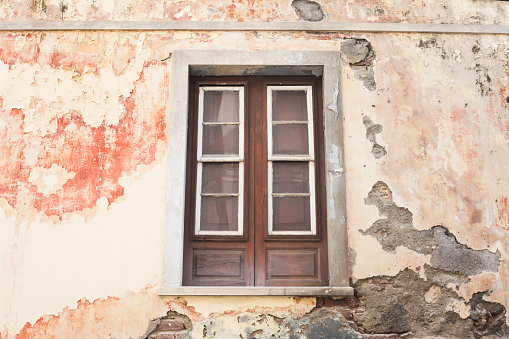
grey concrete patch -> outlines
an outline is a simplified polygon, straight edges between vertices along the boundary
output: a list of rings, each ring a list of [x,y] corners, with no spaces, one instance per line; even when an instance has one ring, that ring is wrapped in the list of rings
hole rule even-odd
[[[471,279],[469,277],[459,273],[453,272],[447,272],[437,268],[435,268],[429,265],[425,264],[424,267],[425,276],[429,279],[433,281],[437,284],[441,286],[447,286],[451,284],[458,286],[462,284],[468,283]]]
[[[398,246],[403,246],[419,253],[426,254],[431,254],[431,266],[444,272],[450,272],[454,274],[460,274],[466,277],[475,275],[484,271],[497,272],[500,265],[500,252],[493,253],[487,250],[474,250],[458,242],[455,236],[444,226],[434,226],[428,230],[418,230],[413,227],[412,214],[408,209],[398,206],[393,202],[391,189],[383,182],[379,181],[374,185],[365,200],[366,205],[375,205],[383,218],[378,220],[369,228],[365,231],[359,231],[364,235],[369,235],[375,237],[386,252],[394,253]]]
[[[340,51],[341,49],[343,59],[348,63],[352,65],[357,64],[365,60],[368,56],[372,50],[371,45],[366,39],[346,39],[341,45]]]
[[[393,202],[392,193],[388,186],[379,180],[372,188],[365,200],[366,205],[375,205],[378,209],[380,214],[383,218],[378,220],[369,228],[365,231],[360,231],[364,235],[369,235],[375,237],[382,246],[384,250],[393,254],[398,246],[403,246],[420,253],[427,254],[431,254],[434,248],[435,244],[429,231],[418,231],[413,227],[412,214],[407,208],[399,207]]]
[[[374,143],[372,147],[372,154],[374,155],[375,159],[379,159],[386,155],[387,153],[386,149],[382,146],[377,143]]]
[[[356,71],[355,76],[358,80],[360,80],[364,83],[365,87],[371,91],[377,90],[376,89],[376,84],[374,76],[374,72],[373,67],[363,66],[352,66],[352,68]]]
[[[493,272],[497,272],[500,265],[500,258],[501,256],[499,252],[493,253],[487,250],[473,250],[464,245],[459,243],[454,235],[442,226],[436,226],[432,228],[434,241],[436,242],[436,248],[432,253],[430,262],[432,266],[444,271],[461,273],[467,276],[472,276],[480,273],[484,271]]]
[[[321,308],[302,316],[290,316],[285,318],[281,318],[270,315],[247,313],[234,317],[223,317],[207,319],[196,325],[193,331],[183,338],[192,338],[194,334],[204,338],[281,338],[286,339],[309,338],[331,338],[360,339],[365,337],[351,328],[340,312],[333,309]]]
[[[382,146],[376,142],[376,135],[383,131],[383,126],[379,124],[375,124],[368,116],[363,116],[363,122],[366,128],[366,138],[373,144],[372,149],[372,153],[376,159],[380,159],[387,154],[386,148]]]
[[[355,77],[363,82],[366,88],[373,92],[376,88],[376,82],[375,82],[373,66],[375,55],[370,42],[365,39],[346,39],[341,45],[340,51],[341,49],[342,58],[355,72]]]
[[[314,22],[323,20],[324,14],[320,4],[314,1],[306,0],[292,0],[292,6],[295,10],[298,17],[304,20]]]

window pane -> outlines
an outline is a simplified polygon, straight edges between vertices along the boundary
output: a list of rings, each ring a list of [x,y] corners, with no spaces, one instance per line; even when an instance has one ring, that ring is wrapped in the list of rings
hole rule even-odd
[[[273,197],[273,231],[311,231],[310,212],[310,197]]]
[[[239,193],[239,167],[238,163],[203,163],[202,186],[202,193],[210,194],[213,193]]]
[[[273,162],[273,193],[309,193],[309,162]]]
[[[203,122],[239,122],[239,91],[204,91],[204,105]]]
[[[273,155],[305,155],[309,154],[308,135],[308,124],[278,124],[273,126]]]
[[[203,155],[239,155],[239,125],[234,125],[232,126],[228,125],[226,126],[203,126],[203,146],[202,151]]]
[[[273,110],[272,117],[273,121],[308,121],[307,108],[306,91],[283,91],[277,90],[272,92],[272,96],[273,100],[272,105]]]
[[[201,196],[201,211],[200,230],[209,231],[238,231],[238,197],[219,197]]]

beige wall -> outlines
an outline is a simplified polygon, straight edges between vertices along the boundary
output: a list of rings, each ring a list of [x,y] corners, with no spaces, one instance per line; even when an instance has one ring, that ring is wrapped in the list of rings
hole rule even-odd
[[[78,0],[12,0],[0,2],[0,20],[7,21],[40,20],[65,21],[124,20],[134,21],[139,20],[157,21],[161,20],[184,21],[294,21],[299,19],[289,0],[278,1],[274,0],[227,0],[217,1],[189,0],[185,1],[177,0],[136,1],[132,0],[94,1]],[[472,1],[466,0],[436,0],[432,2],[420,1],[407,1],[377,0],[360,2],[352,0],[342,0],[338,1],[319,1],[323,9],[325,21],[354,22],[387,22],[489,24],[508,24],[508,5],[502,1],[483,0]]]
[[[166,145],[172,75],[170,52],[179,49],[323,50],[341,52],[343,43],[350,38],[366,39],[374,52],[371,66],[351,66],[345,53],[340,92],[344,131],[350,264],[353,284],[378,275],[394,277],[407,268],[416,272],[420,279],[434,282],[433,294],[455,289],[455,295],[443,300],[444,308],[466,319],[472,311],[468,302],[475,292],[484,292],[483,299],[509,307],[509,205],[508,201],[509,117],[509,38],[505,35],[432,35],[428,34],[272,32],[0,32],[0,287],[0,337],[50,335],[69,337],[76,334],[135,338],[147,334],[148,323],[172,310],[187,315],[196,323],[208,318],[224,319],[245,312],[283,316],[307,313],[315,306],[315,298],[181,298],[159,297],[156,293],[161,280],[166,168],[166,159],[173,153]],[[111,7],[84,1],[71,1],[63,15],[70,20],[224,20],[289,21],[298,19],[289,1],[239,2],[232,3],[117,1]],[[505,23],[505,3],[492,1],[438,1],[433,5],[380,1],[361,5],[352,1],[322,5],[328,21]],[[0,20],[59,20],[58,1],[35,2],[37,9],[25,1],[0,2]],[[390,210],[414,217],[411,221],[386,212],[367,194],[381,194],[374,185],[381,181]],[[375,135],[377,144],[388,152],[377,160],[371,152],[375,141],[366,138],[369,121],[382,126]],[[473,262],[455,271],[449,266],[448,251],[462,253]],[[368,230],[383,217],[391,220],[387,229],[395,238]],[[456,239],[420,232],[442,224]],[[425,270],[428,266],[456,276],[444,282]],[[429,236],[431,248],[417,248],[422,236]],[[374,80],[376,89],[366,83]]]

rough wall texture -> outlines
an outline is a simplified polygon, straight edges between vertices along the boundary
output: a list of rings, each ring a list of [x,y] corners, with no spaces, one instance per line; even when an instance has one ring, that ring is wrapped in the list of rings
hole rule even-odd
[[[0,338],[73,337],[200,337],[221,338],[228,334],[249,338],[327,337],[338,333],[345,338],[450,337],[460,338],[508,337],[507,312],[509,305],[509,212],[507,162],[509,155],[509,39],[506,35],[354,34],[302,32],[46,32],[36,33],[0,32]],[[158,297],[155,291],[161,280],[166,160],[173,153],[166,145],[172,75],[170,53],[176,49],[326,50],[341,53],[343,62],[340,95],[344,132],[351,281],[357,296],[340,300],[317,298],[294,298]],[[360,2],[268,1],[177,1],[106,2],[88,1],[0,1],[0,20],[142,20],[321,21],[507,23],[506,1],[438,1],[427,3],[382,1]]]
[[[294,21],[298,20],[321,21],[341,21],[426,23],[509,24],[508,14],[509,4],[503,1],[485,0],[472,1],[466,0],[437,0],[432,2],[410,1],[377,0],[360,2],[351,0],[328,1],[288,0],[279,1],[271,0],[222,0],[218,1],[184,0],[157,0],[153,1],[115,0],[108,1],[60,0],[5,0],[0,3],[0,20],[50,20],[54,21],[69,20],[137,20],[208,21]]]

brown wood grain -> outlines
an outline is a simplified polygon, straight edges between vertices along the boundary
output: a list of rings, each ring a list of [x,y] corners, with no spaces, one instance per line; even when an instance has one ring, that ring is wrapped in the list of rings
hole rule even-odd
[[[324,156],[321,78],[315,77],[265,77],[252,76],[248,77],[194,77],[190,80],[186,195],[183,285],[257,286],[328,286],[327,241]],[[199,236],[194,234],[196,190],[197,109],[198,90],[201,85],[233,86],[243,85],[245,89],[245,113],[244,218],[244,236]],[[314,96],[315,179],[316,197],[316,213],[317,235],[268,235],[267,194],[267,89],[268,85],[312,85]]]

